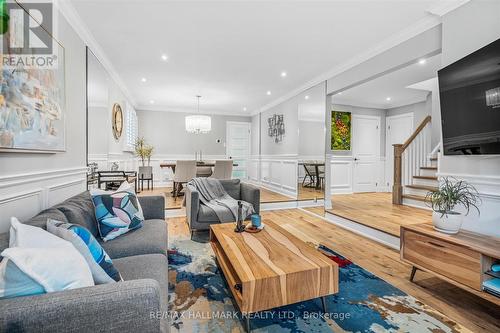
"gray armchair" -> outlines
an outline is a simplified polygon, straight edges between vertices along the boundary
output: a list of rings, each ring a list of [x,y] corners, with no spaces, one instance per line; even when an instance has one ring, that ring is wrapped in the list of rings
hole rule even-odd
[[[199,194],[197,191],[193,191],[187,187],[186,190],[186,210],[187,218],[191,233],[196,230],[208,230],[211,224],[220,223],[219,219],[212,209],[200,204]],[[242,200],[252,204],[256,213],[260,213],[260,190],[251,184],[241,183],[239,179],[231,179],[229,180],[220,180],[221,184],[229,195],[236,200]]]

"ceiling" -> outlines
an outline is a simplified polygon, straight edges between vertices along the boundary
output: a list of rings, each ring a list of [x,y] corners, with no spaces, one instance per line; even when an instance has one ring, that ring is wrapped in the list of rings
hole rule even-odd
[[[347,90],[333,96],[332,101],[335,104],[340,104],[357,106],[370,108],[387,109],[415,103],[425,101],[428,93],[428,90],[417,89],[408,87],[419,83],[437,77],[437,72],[441,66],[441,54],[425,59],[425,64],[415,63]],[[390,101],[386,100],[389,96]]]
[[[127,0],[123,1],[103,0],[71,0],[76,11],[125,85],[139,109],[182,111],[195,109],[197,93],[202,95],[201,110],[208,113],[250,114],[331,69],[342,65],[357,55],[375,47],[405,29],[432,16],[426,10],[438,4],[437,0],[291,1],[181,1]],[[169,57],[167,61],[160,59],[163,54]],[[280,76],[284,70],[287,77]]]

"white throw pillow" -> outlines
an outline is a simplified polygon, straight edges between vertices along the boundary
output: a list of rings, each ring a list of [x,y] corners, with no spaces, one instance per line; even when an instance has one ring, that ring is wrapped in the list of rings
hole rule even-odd
[[[40,228],[20,223],[16,218],[11,218],[10,243],[12,247],[4,250],[0,255],[4,257],[0,265],[0,286],[10,290],[0,290],[0,297],[8,297],[26,295],[23,291],[22,282],[26,285],[30,279],[42,286],[45,292],[50,292],[85,287],[94,285],[92,274],[88,265],[83,256],[76,250],[72,244]],[[25,274],[29,279],[18,275],[20,271]],[[18,288],[18,294],[12,292],[13,288]],[[31,285],[32,290],[37,291],[37,286]],[[18,270],[12,269],[11,264],[15,265]],[[12,285],[11,281],[19,281]],[[14,278],[13,274],[18,274]]]

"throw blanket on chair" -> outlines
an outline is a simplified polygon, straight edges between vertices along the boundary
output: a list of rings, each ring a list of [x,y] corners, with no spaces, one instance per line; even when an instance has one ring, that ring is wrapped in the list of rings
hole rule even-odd
[[[202,177],[203,178],[193,178],[187,185],[192,190],[199,192],[201,204],[205,205],[214,211],[218,218],[222,222],[228,222],[235,221],[238,214],[238,200],[234,199],[227,193],[218,179]],[[247,202],[240,200],[242,204],[242,210],[240,218],[245,219],[255,211],[253,205]]]

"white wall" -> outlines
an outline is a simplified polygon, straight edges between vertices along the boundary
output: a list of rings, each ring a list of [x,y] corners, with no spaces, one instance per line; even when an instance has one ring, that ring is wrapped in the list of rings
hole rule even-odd
[[[442,57],[443,67],[500,38],[500,1],[483,1],[475,0],[445,15],[442,22]],[[442,156],[440,162],[440,175],[450,175],[469,181],[478,188],[482,195],[481,215],[472,214],[465,219],[464,228],[482,233],[500,236],[500,156]]]
[[[188,133],[185,129],[185,117],[189,113],[160,111],[147,111],[141,110],[137,112],[139,125],[139,136],[145,138],[148,143],[154,145],[154,156],[188,156],[193,158],[196,151],[202,150],[205,156],[212,155],[217,155],[226,156],[226,151],[225,145],[226,141],[226,121],[251,122],[251,118],[238,116],[212,115],[212,130],[206,134],[196,134]]]
[[[51,154],[12,153],[0,153],[0,232],[8,231],[10,216],[16,216],[23,220],[32,217],[42,210],[86,189],[86,125],[86,98],[85,94],[86,84],[86,50],[84,44],[62,15],[59,15],[58,33],[55,34],[65,48],[66,92],[67,103],[66,114],[66,152]]]

